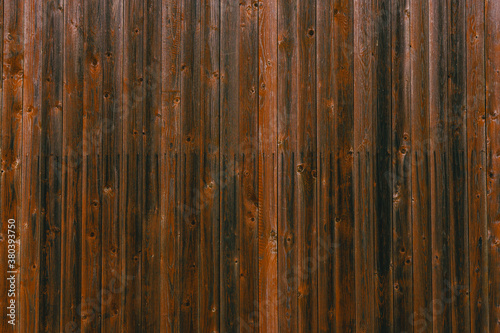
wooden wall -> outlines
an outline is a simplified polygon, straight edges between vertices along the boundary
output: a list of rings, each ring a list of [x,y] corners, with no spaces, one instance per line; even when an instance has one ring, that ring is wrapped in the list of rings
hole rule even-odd
[[[1,72],[0,101],[0,332],[493,332],[500,332],[500,0],[0,0]],[[15,326],[8,323],[10,299],[16,300]],[[15,297],[8,297],[10,270],[16,277]],[[16,244],[16,255],[9,258],[9,244]]]

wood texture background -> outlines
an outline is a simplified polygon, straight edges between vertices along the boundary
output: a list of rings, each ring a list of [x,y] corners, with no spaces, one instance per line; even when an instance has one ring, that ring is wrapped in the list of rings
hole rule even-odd
[[[0,332],[253,332],[500,332],[500,0],[0,0],[0,133]],[[16,220],[16,326],[8,324],[8,219]]]

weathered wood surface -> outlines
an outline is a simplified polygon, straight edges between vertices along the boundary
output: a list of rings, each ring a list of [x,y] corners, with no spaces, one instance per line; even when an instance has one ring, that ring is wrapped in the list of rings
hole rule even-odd
[[[500,332],[500,2],[494,0],[49,0],[0,1],[0,173],[0,332]],[[9,324],[10,300],[16,301],[15,325]],[[14,297],[9,296],[11,273],[16,277]]]

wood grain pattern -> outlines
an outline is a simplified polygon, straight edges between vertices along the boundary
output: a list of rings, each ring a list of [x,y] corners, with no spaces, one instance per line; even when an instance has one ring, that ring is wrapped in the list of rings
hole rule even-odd
[[[277,73],[278,83],[278,122],[277,126],[278,136],[278,208],[278,319],[279,330],[283,332],[297,332],[297,311],[298,275],[297,258],[297,177],[296,168],[297,134],[295,130],[297,121],[297,91],[298,87],[297,74],[298,53],[297,46],[297,1],[279,0],[278,5],[278,69]]]
[[[0,0],[0,264],[0,332],[496,332],[500,330],[500,152],[499,125],[500,5],[494,0],[85,0]],[[14,259],[15,283],[8,281],[7,260]],[[9,323],[11,299],[16,301],[15,326]]]
[[[410,20],[411,14],[409,1],[392,1],[391,5],[392,57],[391,63],[392,75],[391,79],[392,93],[391,107],[392,111],[392,161],[393,165],[392,180],[392,218],[393,228],[392,255],[394,289],[393,294],[393,312],[394,332],[402,332],[411,331],[413,327],[408,319],[413,313],[413,286],[412,255],[413,251],[411,209],[411,200],[413,193],[411,187],[411,160],[412,154],[410,150],[411,144],[411,117],[410,108],[411,104],[410,77]]]
[[[221,332],[228,332],[239,331],[239,322],[238,317],[240,312],[239,265],[240,245],[238,240],[239,226],[240,186],[238,174],[239,163],[238,158],[239,110],[238,106],[239,96],[238,90],[239,80],[238,76],[239,52],[238,48],[239,42],[238,31],[233,27],[238,27],[240,23],[238,3],[228,0],[221,0],[220,67],[220,149],[220,272],[220,287],[221,303],[220,328]]]
[[[335,296],[334,272],[335,258],[331,255],[336,248],[335,243],[335,222],[334,183],[336,179],[332,160],[335,144],[335,81],[334,62],[335,42],[334,28],[331,23],[334,19],[334,1],[320,0],[317,3],[316,19],[317,25],[317,52],[316,56],[317,78],[317,144],[318,148],[317,161],[317,179],[321,180],[317,185],[317,197],[318,203],[317,228],[318,250],[317,254],[318,268],[318,296],[318,331],[323,332],[329,332],[335,330]]]
[[[144,46],[144,10],[143,1],[124,1],[124,52],[123,77],[123,143],[122,182],[123,186],[121,206],[121,211],[124,216],[124,225],[121,231],[122,242],[120,251],[123,256],[123,280],[126,284],[123,295],[123,301],[122,330],[129,332],[140,330],[142,317],[141,283],[142,279],[141,262],[142,241],[143,185],[144,148],[143,141],[144,129],[143,125],[144,105],[144,70],[143,66]]]
[[[487,192],[486,182],[487,178],[486,161],[486,134],[485,125],[486,121],[485,96],[485,33],[483,29],[485,22],[485,3],[468,1],[466,5],[466,62],[467,94],[466,98],[467,108],[466,126],[467,130],[467,146],[468,186],[467,190],[468,200],[469,237],[468,241],[469,249],[470,305],[470,320],[471,332],[482,332],[488,325],[488,312],[487,307],[488,291],[488,262],[487,247],[485,242],[488,238],[487,231],[487,212],[486,208]]]
[[[1,170],[0,181],[0,209],[1,229],[0,227],[1,247],[0,254],[2,267],[7,272],[3,274],[0,289],[3,294],[0,314],[4,319],[0,324],[0,331],[5,332],[16,332],[20,323],[18,318],[8,318],[8,314],[12,313],[10,309],[12,300],[20,301],[18,292],[8,297],[12,289],[19,290],[20,258],[19,254],[20,236],[20,222],[22,211],[22,159],[23,143],[22,139],[23,123],[23,97],[24,43],[24,7],[12,2],[3,2],[3,50],[2,96],[0,105],[1,109],[1,124],[0,128],[2,139],[0,143]],[[14,224],[8,223],[11,219],[15,220]],[[13,320],[13,324],[9,324],[7,320]]]
[[[432,254],[433,258],[432,283],[433,302],[439,302],[440,308],[433,308],[433,331],[451,332],[452,327],[451,308],[450,302],[445,300],[451,299],[450,254],[450,197],[448,191],[450,184],[450,178],[449,169],[450,157],[448,153],[449,141],[447,137],[449,125],[447,121],[448,107],[447,88],[448,76],[447,59],[448,45],[446,40],[449,17],[447,13],[448,8],[446,2],[433,2],[429,7],[429,48],[430,58],[437,61],[430,62],[429,75],[430,88],[431,154],[430,166],[431,180],[431,210],[432,232]]]
[[[387,0],[376,0],[374,10],[376,16],[375,25],[375,70],[374,87],[376,91],[374,112],[375,116],[373,131],[374,140],[374,230],[375,276],[374,280],[375,288],[375,331],[393,331],[393,307],[389,305],[393,302],[393,293],[395,286],[393,279],[393,267],[392,258],[394,225],[392,220],[394,168],[392,164],[392,138],[394,134],[392,130],[392,65],[391,52],[393,44],[391,36],[391,18],[392,2]]]
[[[179,330],[179,300],[178,293],[180,280],[179,269],[180,261],[179,252],[179,215],[178,202],[180,198],[180,184],[176,181],[180,170],[179,166],[180,144],[179,134],[180,128],[180,98],[181,20],[181,6],[176,0],[171,1],[162,1],[162,48],[166,51],[162,53],[162,75],[161,79],[162,93],[162,120],[161,143],[161,197],[160,262],[160,300],[161,332],[173,332]]]
[[[61,215],[62,211],[61,188],[62,139],[63,111],[63,48],[64,42],[62,33],[64,30],[63,1],[49,1],[43,3],[42,46],[42,92],[41,127],[41,137],[40,184],[41,188],[40,209],[41,218],[40,233],[40,277],[39,330],[45,332],[60,331],[61,291]]]
[[[375,95],[374,86],[374,42],[373,5],[371,1],[363,0],[354,2],[354,120],[354,163],[353,167],[354,177],[354,195],[356,199],[354,203],[355,231],[354,239],[355,243],[355,289],[358,300],[356,304],[356,329],[362,332],[374,331],[374,254],[373,249],[374,245],[373,232],[374,224],[373,213],[374,207],[373,194],[373,187],[365,185],[373,183],[374,159],[374,147],[372,139],[374,120],[374,99]]]
[[[121,211],[121,203],[124,199],[121,195],[123,189],[121,180],[123,160],[122,150],[123,120],[122,108],[123,76],[122,70],[123,62],[123,3],[119,0],[104,1],[102,5],[102,36],[103,40],[102,51],[102,91],[103,95],[102,110],[102,199],[101,209],[102,213],[101,219],[102,223],[102,259],[101,332],[118,331],[121,326],[121,318],[123,318],[123,290],[125,282],[122,276],[123,240],[121,232],[124,220]]]
[[[278,79],[277,75],[278,55],[277,23],[278,7],[278,0],[268,0],[259,3],[258,19],[259,45],[259,61],[258,65],[259,73],[258,120],[259,124],[258,171],[258,210],[259,274],[257,282],[259,286],[258,308],[259,318],[259,332],[278,332],[278,267],[277,263],[278,257],[277,245],[278,241],[277,208],[277,155]]]
[[[448,116],[450,148],[449,155],[451,157],[449,173],[451,177],[450,196],[451,211],[450,242],[451,259],[450,266],[451,271],[452,311],[453,332],[470,331],[469,278],[469,264],[468,233],[469,229],[467,199],[467,151],[466,94],[467,89],[466,82],[466,42],[465,1],[450,0],[449,7],[448,11],[450,19],[448,29],[448,44],[450,48],[448,54],[448,88],[449,112]]]
[[[316,58],[317,32],[316,21],[316,0],[311,2],[299,1],[297,7],[297,42],[298,51],[297,74],[298,85],[297,90],[297,122],[296,126],[297,136],[297,168],[297,254],[298,282],[297,306],[298,332],[318,331],[318,300],[317,271],[310,263],[317,261],[317,193],[316,189],[317,163],[317,113]]]
[[[161,44],[161,0],[149,0],[144,3],[144,31],[145,35],[144,46],[144,71],[143,100],[144,109],[143,132],[144,176],[144,181],[142,190],[143,196],[141,255],[141,270],[142,274],[141,289],[142,310],[141,329],[157,333],[160,329],[160,310],[158,306],[160,299],[159,291],[160,287],[160,240],[158,236],[160,232],[160,152],[161,126],[162,122],[161,101],[161,67],[162,63],[161,48],[154,47]]]
[[[64,41],[64,56],[63,123],[62,194],[61,250],[62,254],[61,269],[61,330],[83,327],[83,317],[92,317],[93,308],[86,305],[91,302],[87,290],[83,290],[83,281],[92,277],[84,274],[93,269],[93,263],[89,262],[85,265],[84,256],[82,255],[83,243],[87,241],[87,237],[82,237],[84,211],[86,209],[83,191],[85,162],[84,151],[84,115],[86,111],[83,98],[89,95],[84,90],[84,63],[85,59],[84,40],[84,8],[82,4],[71,2],[65,2],[64,23],[65,28]],[[80,304],[82,309],[82,316],[77,313],[77,308]],[[89,300],[82,303],[82,295]],[[93,318],[86,322],[94,322],[95,318]],[[98,270],[100,265],[96,265]]]
[[[237,213],[237,221],[239,229],[237,235],[240,252],[237,262],[239,283],[239,312],[237,316],[239,330],[245,332],[259,332],[259,241],[258,234],[260,222],[259,217],[261,207],[259,207],[259,141],[263,141],[263,137],[259,137],[259,90],[266,88],[259,85],[259,48],[258,23],[259,3],[252,0],[240,0],[239,5],[239,24],[237,30],[238,39],[237,46],[238,62],[237,71],[238,85],[231,88],[238,92],[238,100],[237,109],[231,110],[238,113],[237,156],[237,179],[239,187]]]
[[[412,156],[411,160],[412,224],[413,262],[413,313],[408,320],[415,330],[422,332],[432,332],[433,328],[432,315],[433,311],[432,292],[432,239],[431,229],[430,164],[430,109],[429,68],[431,59],[429,52],[429,17],[428,13],[429,3],[425,1],[411,1],[410,6],[410,22],[411,92],[411,145],[410,149]]]
[[[334,275],[335,285],[335,313],[336,331],[354,331],[356,327],[356,291],[354,275],[355,275],[355,243],[354,236],[355,230],[353,165],[354,161],[354,13],[353,0],[334,0],[334,36],[338,36],[334,41],[335,109],[335,144],[332,161],[335,166],[333,171],[336,179],[334,184],[335,192],[334,196],[335,208],[335,244],[339,244],[334,251],[335,261]]]
[[[42,1],[34,0],[24,2],[24,59],[23,104],[23,133],[30,135],[23,135],[22,184],[23,209],[22,211],[20,236],[22,240],[20,250],[23,261],[21,267],[19,318],[31,318],[31,320],[21,320],[19,327],[20,332],[36,332],[39,324],[39,302],[40,244],[40,184],[39,180],[41,127],[42,57],[41,43],[42,29]]]
[[[219,179],[220,159],[219,143],[220,139],[220,70],[219,66],[220,52],[219,48],[220,42],[220,2],[213,0],[206,0],[201,3],[201,108],[201,120],[203,125],[201,131],[201,175],[199,191],[200,205],[200,279],[199,287],[200,291],[200,327],[212,332],[218,332],[220,328],[220,206],[220,183]]]

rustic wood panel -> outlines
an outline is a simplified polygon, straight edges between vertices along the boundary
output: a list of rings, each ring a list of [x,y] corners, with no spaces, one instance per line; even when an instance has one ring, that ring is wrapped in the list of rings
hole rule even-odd
[[[318,209],[317,216],[318,224],[317,228],[318,236],[318,289],[322,292],[318,292],[318,328],[320,332],[329,332],[334,330],[336,317],[332,314],[335,308],[335,294],[334,273],[335,257],[331,255],[334,249],[335,236],[334,211],[334,188],[335,175],[333,171],[332,154],[335,143],[335,133],[334,129],[335,123],[335,86],[334,63],[335,31],[331,23],[334,19],[334,2],[327,0],[318,0],[317,5],[316,17],[317,27],[317,78],[318,82],[317,89],[317,142],[318,146],[317,165],[317,179],[322,179],[321,183],[317,182],[317,191]]]
[[[181,7],[177,0],[162,1],[162,70],[161,74],[162,112],[161,147],[161,172],[160,176],[161,196],[160,262],[160,309],[161,323],[160,332],[171,332],[179,330],[179,314],[180,306],[178,294],[180,280],[179,269],[180,262],[179,251],[179,217],[177,206],[180,199],[180,183],[176,181],[180,170],[179,166],[180,142],[179,136],[180,126],[180,93]]]
[[[298,332],[318,331],[318,307],[317,268],[312,269],[311,263],[316,261],[317,255],[317,193],[316,189],[317,157],[317,122],[316,101],[317,97],[316,64],[316,47],[317,43],[316,30],[316,0],[310,1],[298,1],[297,8],[297,78],[298,82],[297,91],[297,121],[295,129],[297,133],[296,149],[297,195],[297,266],[298,270],[297,293],[297,308]]]
[[[61,198],[62,182],[61,166],[62,160],[63,93],[63,49],[64,45],[63,34],[64,28],[63,1],[49,1],[43,3],[42,34],[42,88],[40,173],[39,178],[41,191],[40,206],[41,219],[40,224],[40,248],[39,331],[60,331],[61,294],[61,220],[62,202]]]
[[[432,307],[432,323],[434,331],[440,331],[451,332],[452,327],[451,316],[451,291],[449,287],[451,283],[450,270],[450,198],[448,190],[450,183],[449,164],[451,159],[448,153],[449,144],[451,140],[447,140],[449,125],[447,121],[448,110],[447,85],[448,80],[447,57],[448,48],[447,37],[447,27],[449,19],[447,12],[447,2],[434,1],[429,4],[429,84],[430,94],[429,98],[430,126],[430,155],[431,201],[431,230],[433,264],[432,271],[432,296],[433,302],[439,302],[440,308]]]
[[[123,187],[121,194],[120,210],[123,215],[123,228],[121,228],[121,248],[123,267],[122,283],[126,283],[123,289],[123,309],[121,326],[124,331],[131,332],[140,329],[142,317],[141,283],[142,279],[141,268],[143,199],[143,162],[145,157],[143,141],[144,131],[143,123],[144,107],[144,72],[143,67],[144,51],[144,10],[143,1],[135,0],[133,1],[124,1],[123,16],[124,39],[123,80],[123,104],[122,113],[123,121],[122,154],[122,178],[121,182]]]
[[[468,175],[467,179],[468,185],[467,192],[468,200],[469,238],[468,242],[469,248],[470,296],[470,318],[471,332],[487,331],[488,321],[488,272],[487,268],[488,262],[487,247],[485,242],[488,238],[487,229],[487,217],[486,202],[487,198],[486,139],[485,122],[486,124],[485,103],[485,33],[483,29],[485,22],[485,4],[482,2],[468,1],[466,5],[466,45],[467,109],[466,125],[467,131],[467,157]]]
[[[20,332],[37,332],[39,321],[39,310],[40,238],[40,185],[39,176],[40,156],[42,88],[42,38],[42,0],[25,1],[24,18],[24,64],[23,111],[23,132],[31,134],[23,137],[23,148],[22,173],[23,181],[22,197],[26,198],[23,202],[21,233],[20,237],[23,241],[20,248],[21,255],[24,259],[21,268],[20,299],[19,314],[21,318],[31,318],[31,320],[21,320],[19,327]]]
[[[102,215],[101,219],[102,223],[102,282],[101,332],[118,331],[121,326],[121,319],[123,315],[123,296],[124,280],[122,276],[122,262],[123,254],[121,245],[123,241],[121,231],[123,227],[123,217],[120,204],[124,199],[121,194],[123,189],[121,180],[123,159],[122,150],[122,129],[123,121],[122,112],[123,72],[123,28],[122,24],[123,12],[123,4],[120,0],[104,1],[102,8],[102,36],[103,40],[102,51],[102,89],[103,93],[102,116],[102,202],[101,207]]]
[[[260,3],[258,15],[259,47],[259,111],[258,115],[260,144],[259,150],[258,205],[259,271],[258,280],[259,288],[259,304],[258,308],[259,318],[259,332],[278,332],[278,267],[277,262],[278,258],[277,243],[278,236],[277,203],[277,119],[278,86],[277,65],[278,47],[277,30],[278,0],[267,0]]]
[[[87,165],[84,153],[85,143],[84,116],[87,111],[86,106],[90,108],[88,104],[89,86],[84,84],[84,79],[89,77],[84,72],[84,63],[87,59],[84,48],[84,8],[81,3],[67,2],[64,9],[64,25],[66,33],[64,35],[64,58],[63,121],[62,201],[61,242],[62,259],[61,264],[61,329],[80,327],[80,318],[76,308],[82,303],[82,299],[90,299],[88,284],[92,278],[90,273],[93,269],[93,263],[88,260],[89,256],[87,245],[88,237],[82,238],[83,220],[87,215],[86,206],[87,198],[83,198],[83,184],[87,182],[83,175]],[[90,319],[93,310],[85,305],[90,302],[86,302],[82,307],[82,312],[89,315],[89,320],[85,323],[95,323],[95,318]],[[98,262],[94,269],[101,270]],[[83,256],[84,249],[87,253]]]
[[[413,251],[411,209],[411,200],[413,193],[411,189],[411,128],[410,107],[411,103],[410,86],[411,82],[410,67],[410,1],[391,1],[392,61],[391,65],[392,73],[391,83],[392,87],[392,161],[393,167],[392,190],[392,210],[393,232],[392,255],[394,289],[393,294],[393,312],[394,332],[407,332],[414,329],[408,319],[413,314],[413,286],[412,257]]]
[[[278,85],[278,121],[277,125],[278,135],[278,206],[278,319],[279,330],[283,332],[297,332],[297,284],[298,278],[297,255],[297,177],[296,168],[297,134],[295,130],[297,121],[297,91],[298,87],[297,74],[298,51],[297,46],[297,1],[279,0],[278,5],[278,69],[277,73]]]
[[[411,89],[410,103],[411,113],[411,136],[412,144],[410,148],[411,156],[412,228],[413,260],[413,315],[410,317],[415,330],[422,332],[432,332],[433,327],[432,322],[432,256],[430,177],[430,150],[429,71],[430,58],[429,51],[429,17],[428,13],[429,3],[425,1],[411,1],[410,8],[410,23]]]
[[[229,332],[238,331],[239,325],[238,317],[240,312],[239,267],[238,262],[240,251],[238,239],[239,226],[238,221],[239,216],[238,211],[240,194],[240,188],[238,180],[238,140],[239,126],[238,97],[238,66],[239,52],[238,47],[239,39],[238,35],[240,22],[239,15],[239,7],[236,2],[229,0],[221,0],[220,49],[220,157],[220,277],[220,328],[221,332]]]
[[[102,197],[103,191],[102,180],[102,133],[103,95],[103,16],[104,10],[103,1],[99,0],[83,2],[83,33],[84,49],[83,62],[85,70],[83,74],[83,165],[82,190],[83,194],[81,235],[82,251],[81,330],[83,332],[97,332],[101,331],[102,311],[102,222]]]
[[[220,40],[220,2],[216,0],[204,0],[201,4],[201,104],[201,120],[203,125],[201,131],[201,175],[199,191],[200,203],[200,327],[211,332],[218,332],[220,328],[220,249],[219,245],[220,235],[220,185],[219,181],[220,153],[219,147],[220,137],[220,121],[219,117],[220,103],[220,70],[219,66],[220,52],[219,46]]]
[[[374,159],[372,139],[372,135],[374,120],[374,50],[375,44],[373,39],[374,33],[373,14],[372,10],[373,6],[372,1],[368,0],[354,1],[354,119],[356,119],[354,126],[354,195],[356,199],[354,203],[355,221],[355,286],[358,299],[356,303],[356,328],[362,331],[374,331],[374,270],[373,208],[373,187],[365,185],[373,183]],[[333,250],[341,245],[336,243]]]
[[[500,332],[500,137],[499,130],[500,6],[497,0],[82,0],[0,0],[0,158],[0,332]],[[15,302],[15,325],[9,324],[10,302]],[[6,279],[15,270],[15,283]]]

